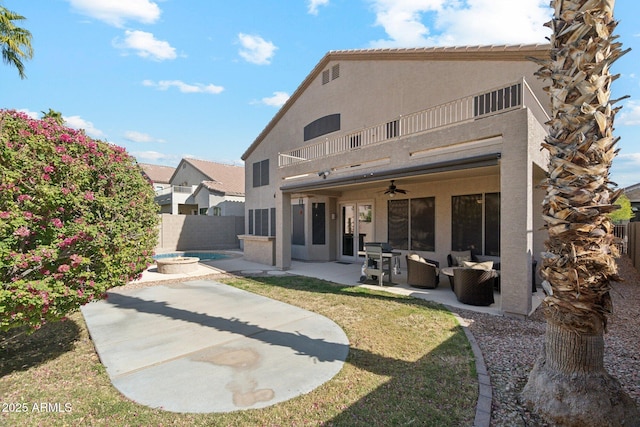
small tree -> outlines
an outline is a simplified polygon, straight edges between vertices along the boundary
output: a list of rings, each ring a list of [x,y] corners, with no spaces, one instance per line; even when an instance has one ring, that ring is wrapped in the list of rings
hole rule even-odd
[[[623,194],[619,197],[615,203],[615,205],[619,206],[620,208],[610,214],[610,219],[616,224],[622,223],[623,221],[627,221],[634,217],[635,215],[632,209],[631,202],[627,196]]]
[[[0,331],[27,325],[36,330],[42,323],[60,320],[87,302],[105,298],[107,289],[125,284],[138,276],[149,265],[157,239],[157,209],[152,188],[144,178],[136,161],[121,148],[102,141],[93,140],[80,131],[61,126],[53,119],[35,120],[15,111],[0,110],[0,253]]]

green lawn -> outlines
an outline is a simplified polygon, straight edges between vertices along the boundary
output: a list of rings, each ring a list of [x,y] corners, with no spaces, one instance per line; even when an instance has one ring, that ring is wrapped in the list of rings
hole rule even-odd
[[[77,312],[66,322],[47,325],[34,334],[7,341],[8,335],[0,336],[0,402],[0,425],[33,426],[77,425],[232,426],[376,426],[381,425],[468,426],[473,424],[478,385],[473,356],[468,342],[456,319],[443,307],[428,302],[355,287],[347,287],[315,279],[293,276],[224,279],[225,283],[295,305],[328,317],[344,328],[350,342],[350,351],[344,367],[334,378],[310,393],[263,409],[239,411],[225,414],[180,414],[161,411],[136,404],[123,397],[111,384],[104,368],[99,362],[81,315]]]

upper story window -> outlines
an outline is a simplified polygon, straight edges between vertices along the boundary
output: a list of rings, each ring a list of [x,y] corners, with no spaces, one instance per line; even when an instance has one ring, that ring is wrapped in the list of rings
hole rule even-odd
[[[329,115],[319,118],[305,126],[303,130],[304,136],[304,141],[310,140],[323,135],[340,130],[341,125],[340,120],[340,113]]]
[[[266,159],[259,162],[253,162],[253,187],[257,187],[269,185],[269,159]]]

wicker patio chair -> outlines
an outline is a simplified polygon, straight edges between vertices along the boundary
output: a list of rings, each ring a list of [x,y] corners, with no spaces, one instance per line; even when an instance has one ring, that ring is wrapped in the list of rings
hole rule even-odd
[[[427,260],[417,255],[414,254],[410,255],[406,255],[407,269],[407,284],[413,287],[432,289],[437,288],[439,281],[439,264],[437,261]]]
[[[494,282],[496,275],[495,270],[484,270],[468,268],[456,268],[453,272],[453,278],[454,292],[458,300],[465,304],[480,306],[487,306],[494,303]]]

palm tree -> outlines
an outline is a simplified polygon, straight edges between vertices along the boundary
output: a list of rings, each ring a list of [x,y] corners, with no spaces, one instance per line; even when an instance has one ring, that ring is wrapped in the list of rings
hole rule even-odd
[[[47,112],[42,111],[43,117],[42,115],[43,120],[48,118],[52,119],[59,125],[63,125],[64,123],[64,119],[61,112],[59,112],[50,108],[49,107],[49,111]]]
[[[28,30],[19,27],[15,25],[14,21],[24,20],[26,18],[1,6],[0,7],[0,43],[2,54],[3,62],[16,67],[22,80],[27,77],[24,71],[24,67],[23,60],[33,58],[33,49],[31,45],[31,34]]]
[[[611,310],[610,281],[619,280],[614,258],[618,256],[609,213],[617,208],[612,205],[621,193],[608,178],[610,166],[617,152],[613,129],[614,118],[620,107],[612,107],[618,100],[610,100],[611,83],[619,77],[609,74],[610,66],[625,53],[613,33],[617,24],[613,16],[614,0],[552,0],[553,18],[547,25],[552,29],[550,58],[536,61],[542,66],[537,76],[552,83],[548,88],[552,105],[552,118],[548,124],[550,129],[543,145],[550,157],[547,177],[542,185],[547,189],[542,213],[549,233],[541,271],[544,278],[546,329],[544,347],[523,391],[523,401],[555,425],[584,426],[638,425],[640,413],[634,402],[621,388],[620,383],[604,369],[604,335]]]

